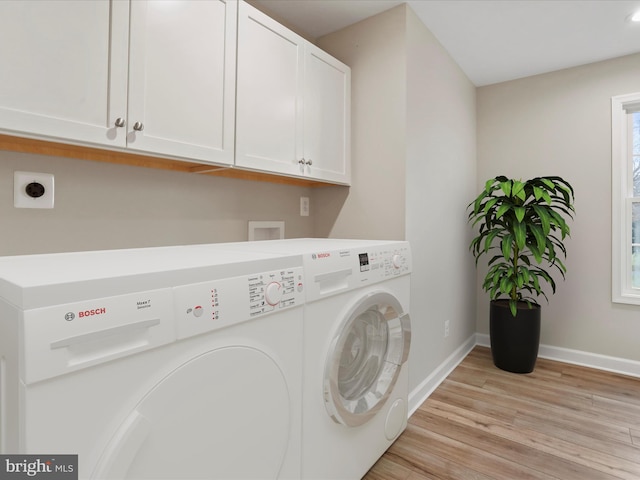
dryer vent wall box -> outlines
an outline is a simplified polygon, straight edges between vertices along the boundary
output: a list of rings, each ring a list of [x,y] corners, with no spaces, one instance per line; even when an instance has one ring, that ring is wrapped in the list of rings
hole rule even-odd
[[[248,240],[250,241],[273,240],[284,239],[285,221],[249,221],[248,226]]]

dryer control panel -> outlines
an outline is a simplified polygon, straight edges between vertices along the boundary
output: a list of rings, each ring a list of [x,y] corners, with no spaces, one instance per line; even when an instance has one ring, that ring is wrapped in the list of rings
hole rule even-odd
[[[177,287],[173,288],[178,338],[185,338],[209,331],[244,322],[249,320],[297,306],[302,306],[304,301],[304,284],[302,267],[293,267],[280,270],[270,271]]]

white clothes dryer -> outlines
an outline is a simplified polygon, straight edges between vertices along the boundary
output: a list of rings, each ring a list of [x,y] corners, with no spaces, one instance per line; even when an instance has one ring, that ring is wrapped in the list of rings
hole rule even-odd
[[[0,452],[4,454],[77,454],[79,479],[298,479],[300,475],[303,274],[300,256],[232,252],[228,246],[211,247],[205,252],[192,246],[8,257],[0,258]]]
[[[353,480],[361,478],[406,428],[408,413],[408,358],[411,334],[409,311],[410,295],[411,252],[408,242],[325,239],[295,239],[257,242],[251,249],[267,252],[288,252],[302,255],[306,281],[305,291],[302,432],[302,478],[308,480]]]

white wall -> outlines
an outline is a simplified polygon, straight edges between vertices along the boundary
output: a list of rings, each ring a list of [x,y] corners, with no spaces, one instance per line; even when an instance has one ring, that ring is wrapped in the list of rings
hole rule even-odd
[[[312,236],[312,217],[299,217],[299,196],[310,196],[310,189],[279,184],[256,182],[96,162],[0,151],[0,255],[6,255],[199,243],[209,243],[246,240],[248,220],[284,220],[286,237]],[[55,175],[55,208],[51,210],[13,208],[13,171],[28,171],[50,173]]]
[[[402,5],[318,40],[321,46],[351,66],[353,91],[353,184],[348,195],[337,188],[313,191],[314,204],[330,205],[331,210],[316,217],[316,232],[335,237],[406,238],[411,242],[414,259],[411,296],[412,344],[409,362],[410,388],[414,390],[475,332],[475,274],[472,257],[466,250],[472,234],[466,223],[465,207],[475,188],[475,88],[408,6]],[[444,319],[451,321],[450,336],[444,339]]]
[[[543,175],[561,175],[573,184],[576,194],[576,219],[571,225],[571,237],[566,243],[568,251],[566,281],[558,284],[557,292],[548,305],[542,298],[542,344],[640,361],[640,307],[612,304],[611,296],[611,96],[640,91],[640,54],[611,60],[480,88],[477,93],[478,129],[478,193],[486,179],[499,174],[525,179]],[[477,330],[488,334],[488,297],[480,288],[485,269],[478,270],[477,304],[478,308]]]

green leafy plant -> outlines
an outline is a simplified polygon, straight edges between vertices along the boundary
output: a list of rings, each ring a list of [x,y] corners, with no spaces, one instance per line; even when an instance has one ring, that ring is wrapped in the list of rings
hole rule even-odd
[[[549,271],[558,270],[564,279],[566,268],[560,257],[566,258],[566,250],[563,241],[571,233],[565,218],[574,218],[574,190],[566,180],[556,176],[538,177],[525,181],[510,179],[504,176],[498,176],[487,181],[484,189],[468,207],[468,220],[474,226],[479,224],[479,233],[472,241],[469,248],[476,260],[476,267],[480,257],[485,254],[493,254],[488,263],[489,269],[484,279],[483,287],[490,295],[491,301],[507,297],[512,315],[516,316],[518,302],[525,301],[531,309],[531,303],[536,303],[534,297],[543,296],[549,300],[542,288],[543,284],[547,283],[555,294],[556,284]]]

